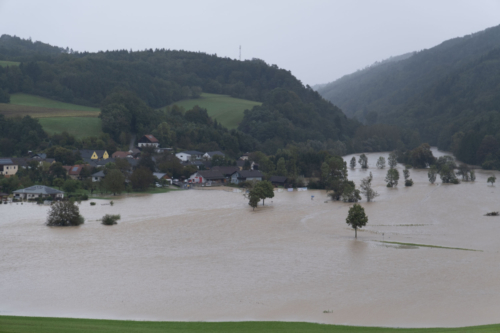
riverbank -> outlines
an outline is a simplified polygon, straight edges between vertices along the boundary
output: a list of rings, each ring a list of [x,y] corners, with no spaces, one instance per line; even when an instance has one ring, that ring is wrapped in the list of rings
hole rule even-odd
[[[500,331],[500,324],[492,325],[458,328],[419,328],[415,329],[401,328],[369,327],[332,325],[298,322],[275,322],[269,321],[261,322],[257,321],[247,322],[148,322],[82,319],[0,316],[0,333],[6,332],[13,333],[44,333],[89,332],[103,333],[130,332],[152,333],[161,332],[178,332],[187,333],[191,332],[218,333],[232,332],[289,333],[301,332],[318,333],[330,332],[335,333],[376,333],[380,332],[401,333],[460,333],[465,331],[469,333],[487,333]]]

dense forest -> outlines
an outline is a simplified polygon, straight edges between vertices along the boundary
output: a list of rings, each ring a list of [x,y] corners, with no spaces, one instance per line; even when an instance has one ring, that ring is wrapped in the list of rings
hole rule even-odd
[[[358,151],[376,151],[400,148],[414,148],[420,143],[418,134],[411,130],[403,130],[395,126],[365,126],[355,120],[348,119],[340,109],[323,98],[309,86],[305,86],[288,71],[266,63],[259,59],[239,61],[198,52],[176,51],[161,49],[132,52],[126,50],[91,53],[85,52],[80,53],[38,42],[5,35],[0,38],[0,60],[17,61],[19,66],[0,67],[0,96],[6,103],[10,94],[20,92],[42,96],[65,102],[100,107],[103,130],[116,144],[125,146],[133,135],[152,133],[160,138],[163,146],[177,147],[182,149],[223,150],[233,157],[245,151],[262,151],[268,154],[274,154],[280,149],[299,144],[316,151],[325,150],[338,154],[343,154]],[[227,130],[208,117],[206,110],[196,108],[189,110],[166,106],[186,98],[197,98],[203,92],[222,94],[262,102],[261,106],[245,111],[244,117],[237,130]],[[22,154],[22,150],[14,149],[17,154]]]
[[[367,124],[385,123],[418,130],[421,140],[444,150],[450,150],[463,162],[480,165],[486,168],[500,169],[500,71],[500,25],[475,34],[446,41],[436,47],[418,52],[408,57],[370,67],[347,76],[320,88],[319,92],[327,99],[340,106],[348,116],[357,118]]]

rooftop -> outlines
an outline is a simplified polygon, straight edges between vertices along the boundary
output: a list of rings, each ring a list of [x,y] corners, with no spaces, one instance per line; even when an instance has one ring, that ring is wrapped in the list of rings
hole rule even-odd
[[[53,189],[53,188],[41,185],[36,185],[27,188],[14,191],[12,192],[15,194],[41,194],[45,195],[56,194],[63,194],[64,192],[59,190]]]

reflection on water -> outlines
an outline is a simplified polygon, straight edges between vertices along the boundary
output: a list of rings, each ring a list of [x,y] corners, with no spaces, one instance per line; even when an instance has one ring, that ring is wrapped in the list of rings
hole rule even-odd
[[[370,170],[349,170],[349,177],[357,183],[371,171],[374,177],[374,187],[380,194],[373,203],[362,203],[369,218],[368,226],[358,231],[358,240],[354,240],[354,232],[345,222],[350,204],[328,202],[324,191],[282,192],[253,212],[241,194],[221,191],[185,191],[115,200],[115,206],[101,205],[107,201],[96,200],[96,207],[83,202],[80,209],[87,222],[76,228],[49,228],[44,225],[48,207],[29,205],[0,205],[0,314],[158,320],[290,320],[345,324],[397,326],[462,326],[497,322],[500,311],[500,254],[500,217],[484,217],[485,212],[499,210],[497,190],[485,182],[491,172],[478,171],[476,182],[457,185],[430,185],[425,170],[410,170],[415,186],[408,188],[387,189],[384,182],[386,170],[375,169],[376,159],[383,154],[368,154]],[[381,239],[404,243],[426,244],[482,250],[478,252],[419,247],[412,249],[380,243]],[[121,214],[122,218],[117,226],[103,227],[98,221],[104,214]]]

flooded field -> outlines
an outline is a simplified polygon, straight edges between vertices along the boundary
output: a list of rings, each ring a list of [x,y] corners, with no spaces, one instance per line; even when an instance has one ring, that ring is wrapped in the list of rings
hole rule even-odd
[[[500,322],[500,217],[485,217],[484,213],[500,210],[497,187],[488,186],[486,179],[492,172],[478,170],[476,182],[451,185],[429,184],[426,170],[410,170],[415,186],[387,189],[384,181],[386,170],[375,169],[376,159],[386,153],[368,154],[370,170],[349,170],[349,177],[358,183],[372,171],[376,190],[380,195],[371,203],[362,202],[370,221],[356,239],[345,221],[350,204],[328,201],[325,191],[281,192],[253,212],[241,194],[222,191],[181,191],[115,200],[115,206],[104,205],[109,201],[95,200],[96,207],[83,202],[79,209],[87,221],[81,227],[49,228],[44,225],[48,208],[29,204],[0,205],[0,315],[18,315],[152,320],[200,320],[204,321],[261,320],[307,321],[338,324],[412,327],[477,325]],[[117,226],[107,227],[97,222],[104,214],[122,214]],[[382,241],[430,245],[477,250],[471,251],[382,243]]]

